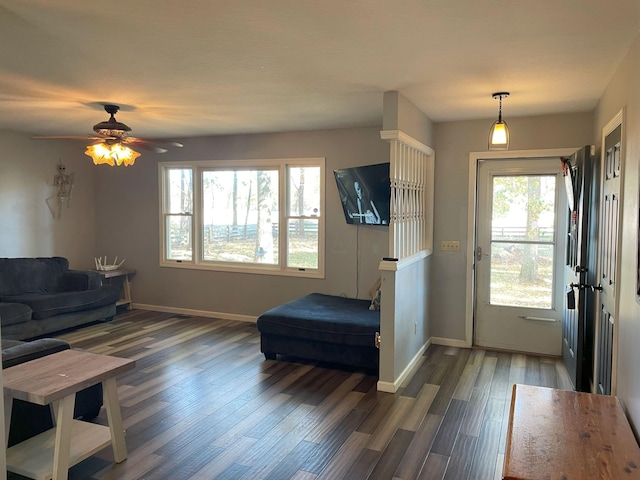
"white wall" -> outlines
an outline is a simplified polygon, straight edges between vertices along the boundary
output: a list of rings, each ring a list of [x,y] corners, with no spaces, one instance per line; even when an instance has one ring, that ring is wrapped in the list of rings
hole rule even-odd
[[[0,231],[0,257],[64,256],[68,258],[72,268],[87,268],[94,265],[95,248],[94,167],[90,159],[83,154],[83,145],[75,142],[59,141],[35,141],[25,135],[12,132],[0,132],[0,217],[2,224]],[[66,167],[66,172],[74,174],[75,179],[70,206],[64,205],[61,219],[53,218],[57,207],[56,189],[53,185],[59,159]]]
[[[621,261],[622,267],[619,277],[620,307],[618,322],[618,361],[617,394],[625,406],[636,431],[640,428],[640,377],[638,373],[640,366],[640,305],[636,299],[636,276],[638,244],[638,203],[639,188],[638,184],[640,153],[640,34],[604,93],[595,112],[595,122],[594,141],[601,142],[601,130],[624,106],[626,108],[625,129],[625,177],[624,181]]]

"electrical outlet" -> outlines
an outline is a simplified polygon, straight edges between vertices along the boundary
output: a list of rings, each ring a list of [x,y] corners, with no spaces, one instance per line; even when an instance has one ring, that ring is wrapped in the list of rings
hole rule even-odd
[[[455,252],[459,252],[460,250],[460,242],[458,241],[441,241],[441,245],[440,250],[442,251]]]

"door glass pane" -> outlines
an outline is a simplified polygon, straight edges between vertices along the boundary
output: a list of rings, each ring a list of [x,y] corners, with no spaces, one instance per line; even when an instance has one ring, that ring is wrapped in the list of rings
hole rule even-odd
[[[491,243],[490,304],[548,309],[553,308],[553,285],[554,273],[556,176],[540,176],[523,175],[493,177],[493,186]]]
[[[553,269],[554,245],[504,243],[492,243],[491,259],[490,288],[490,303],[494,305],[517,306],[522,307],[548,309],[552,308],[553,284]]]

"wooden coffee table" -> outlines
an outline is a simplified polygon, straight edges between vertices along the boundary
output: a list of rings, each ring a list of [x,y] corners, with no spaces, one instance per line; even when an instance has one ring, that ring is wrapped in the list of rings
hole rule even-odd
[[[117,392],[115,376],[134,368],[136,361],[110,356],[102,355],[76,350],[66,350],[4,369],[5,443],[8,438],[13,398],[41,405],[52,405],[56,427],[7,449],[7,470],[30,478],[46,480],[50,479],[59,480],[68,479],[68,468],[111,444],[113,449],[115,461],[119,463],[126,459],[127,453]],[[73,419],[76,392],[98,383],[102,383],[103,397],[108,419],[108,427]]]

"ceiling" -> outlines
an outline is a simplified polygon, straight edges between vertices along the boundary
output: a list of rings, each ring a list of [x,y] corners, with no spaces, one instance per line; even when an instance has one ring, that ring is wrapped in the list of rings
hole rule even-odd
[[[123,105],[117,119],[133,127],[133,135],[160,138],[236,133],[284,131],[381,125],[383,91],[398,90],[435,122],[495,117],[498,103],[490,97],[493,92],[505,90],[512,93],[503,106],[504,118],[565,112],[591,111],[640,30],[640,0],[243,0],[239,1],[197,0],[111,0],[104,2],[81,0],[0,0],[0,129],[43,135],[91,133],[91,125],[109,118],[102,108],[103,102]]]

